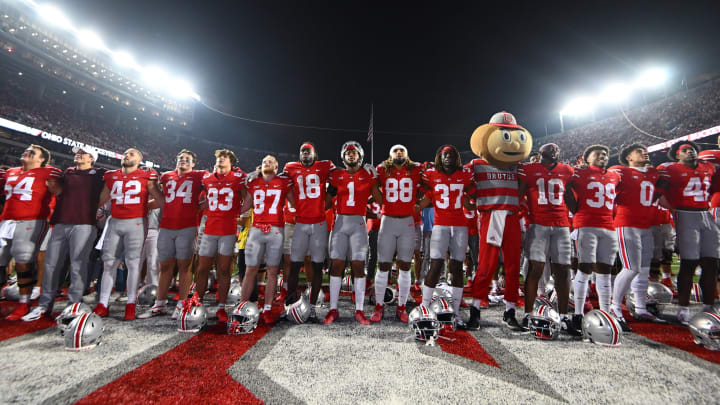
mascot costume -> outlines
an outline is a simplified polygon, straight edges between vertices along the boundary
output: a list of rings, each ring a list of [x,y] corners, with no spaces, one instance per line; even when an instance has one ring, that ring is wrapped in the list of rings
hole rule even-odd
[[[493,115],[489,123],[479,127],[473,132],[470,143],[472,150],[481,159],[474,159],[469,166],[473,169],[476,188],[476,203],[479,216],[479,262],[472,288],[473,303],[468,328],[479,328],[480,308],[483,303],[487,307],[488,290],[492,277],[497,268],[500,250],[502,251],[505,277],[505,298],[506,309],[502,319],[511,329],[518,330],[522,329],[515,317],[515,305],[519,297],[519,282],[521,247],[521,211],[519,199],[517,171],[518,164],[527,158],[532,148],[532,137],[529,131],[518,125],[513,115],[503,111]]]

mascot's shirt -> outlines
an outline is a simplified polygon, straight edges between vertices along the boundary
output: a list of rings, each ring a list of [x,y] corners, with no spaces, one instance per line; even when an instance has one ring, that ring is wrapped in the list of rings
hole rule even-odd
[[[478,211],[505,210],[516,212],[520,210],[519,201],[519,195],[517,173],[517,166],[505,169],[496,168],[483,159],[474,159],[470,165],[473,170],[476,187],[476,202]]]

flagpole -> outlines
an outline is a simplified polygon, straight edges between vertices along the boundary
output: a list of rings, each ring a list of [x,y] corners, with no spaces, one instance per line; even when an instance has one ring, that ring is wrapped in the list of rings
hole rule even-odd
[[[373,132],[371,135],[371,163],[374,167],[374,128],[373,118],[374,110],[374,106],[371,102],[371,127]]]

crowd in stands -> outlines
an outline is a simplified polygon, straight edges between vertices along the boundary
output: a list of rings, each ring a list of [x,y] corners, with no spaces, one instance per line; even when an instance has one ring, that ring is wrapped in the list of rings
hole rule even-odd
[[[618,153],[624,146],[637,142],[644,143],[648,146],[720,125],[720,79],[715,79],[699,86],[679,92],[649,104],[625,111],[631,123],[653,136],[649,136],[635,129],[622,114],[620,114],[556,134],[536,139],[536,147],[551,142],[558,144],[562,151],[563,159],[569,161],[581,154],[586,146],[592,144],[601,144],[608,145],[613,153]]]

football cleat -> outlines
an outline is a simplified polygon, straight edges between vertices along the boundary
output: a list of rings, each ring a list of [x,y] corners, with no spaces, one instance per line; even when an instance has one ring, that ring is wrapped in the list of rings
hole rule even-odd
[[[5,317],[5,320],[10,321],[17,321],[19,320],[29,312],[29,305],[26,303],[20,303],[16,306],[15,310]]]
[[[139,319],[147,319],[152,317],[164,315],[167,313],[166,306],[164,305],[154,305],[149,309],[137,315],[138,320]]]
[[[370,325],[370,321],[366,318],[364,312],[361,310],[356,310],[355,313],[354,317],[356,321],[357,322],[362,325]]]
[[[101,303],[98,303],[92,312],[96,314],[101,317],[107,317],[109,313],[107,306]]]
[[[505,311],[503,315],[503,321],[511,330],[516,331],[524,331],[523,327],[517,320],[515,316],[515,310],[516,309],[512,308]]]
[[[618,313],[612,308],[611,307],[609,313],[613,316],[620,326],[623,332],[632,332],[632,328],[629,327],[623,316],[621,312],[619,313]]]
[[[228,319],[228,317],[227,313],[224,308],[221,308],[217,310],[216,314],[218,321],[218,322],[227,323]]]
[[[21,318],[24,322],[30,322],[38,320],[47,312],[46,308],[41,306],[36,306],[38,307],[33,308],[33,310]]]
[[[126,304],[125,309],[124,321],[128,321],[135,320],[136,318],[136,304],[132,303],[128,303],[130,304]]]
[[[329,325],[339,318],[339,313],[337,309],[331,309],[327,314],[325,318],[322,322],[323,325]]]
[[[396,312],[397,319],[404,323],[408,323],[408,314],[407,314],[405,305],[401,305],[403,306],[398,306]]]
[[[272,325],[275,321],[275,319],[273,316],[270,312],[271,311],[263,311],[261,315],[261,318],[264,324],[268,325]]]
[[[574,323],[571,319],[571,318],[566,317],[561,319],[561,329],[571,336],[575,337],[579,337],[582,336],[582,331],[575,328]]]
[[[525,331],[529,330],[530,326],[530,315],[531,314],[527,313],[523,316],[523,318],[520,324],[520,325],[523,331]]]
[[[470,317],[468,321],[465,326],[466,326],[466,329],[471,330],[478,330],[480,326],[479,322],[480,320],[480,310],[476,308],[472,305],[470,308]]]
[[[376,303],[374,312],[370,319],[371,322],[379,322],[383,319],[384,311],[384,305],[377,304]]]

